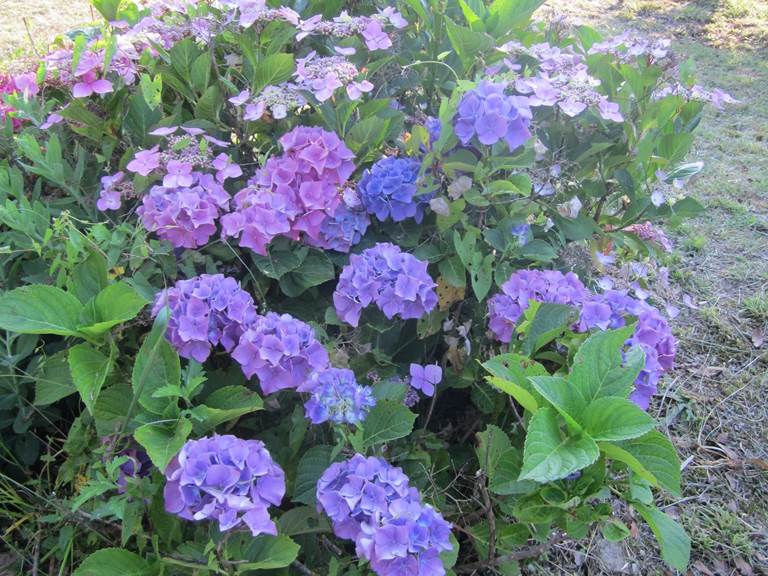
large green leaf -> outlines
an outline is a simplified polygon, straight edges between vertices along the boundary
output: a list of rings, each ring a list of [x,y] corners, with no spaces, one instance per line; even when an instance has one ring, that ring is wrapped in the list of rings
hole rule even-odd
[[[151,423],[140,426],[134,433],[134,438],[145,450],[155,466],[162,472],[173,458],[181,449],[192,431],[192,424],[188,419],[182,418],[175,422],[167,423]]]
[[[259,410],[263,409],[263,401],[257,393],[243,386],[233,385],[220,388],[209,395],[201,406],[197,406],[194,410],[195,414],[202,418],[202,422],[194,426],[202,433],[210,430],[221,424]]]
[[[52,334],[64,336],[76,335],[81,311],[83,307],[75,296],[53,286],[41,285],[32,285],[17,288],[0,296],[0,328],[13,332],[31,334]]]
[[[107,436],[119,432],[125,423],[128,405],[130,406],[133,396],[130,385],[126,383],[120,383],[102,390],[95,403],[93,413],[97,431],[99,436]]]
[[[663,560],[677,570],[685,571],[690,560],[691,542],[690,538],[682,527],[669,516],[654,507],[638,503],[633,504],[651,528],[661,548]]]
[[[680,483],[680,463],[675,448],[667,437],[656,429],[652,431],[638,438],[616,443],[617,446],[629,454],[641,464],[643,468],[653,475],[659,485],[676,496],[681,496]]]
[[[530,492],[537,485],[533,482],[518,480],[522,463],[522,459],[519,449],[513,447],[506,433],[496,426],[489,425],[484,432],[477,433],[478,445],[476,452],[480,468],[484,470],[488,478],[488,485],[491,492],[501,495],[522,494]]]
[[[633,388],[635,380],[642,366],[642,358],[635,352],[627,354],[627,366],[623,366],[622,350],[626,341],[634,332],[634,325],[615,330],[599,332],[592,335],[582,344],[575,356],[569,379],[571,384],[582,398],[584,408],[597,398],[611,396],[627,398]]]
[[[377,403],[368,415],[362,425],[363,433],[363,447],[369,448],[375,445],[404,437],[411,433],[417,416],[401,403],[386,400]]]
[[[597,441],[616,441],[627,440],[639,437],[653,430],[655,424],[654,419],[632,402],[626,399],[615,397],[596,398],[586,409],[580,419],[586,431]]]
[[[528,378],[534,376],[547,376],[548,372],[542,365],[525,356],[512,353],[497,355],[481,365],[494,376],[487,379],[493,386],[510,395],[527,410],[533,413],[538,409],[539,396],[529,383]]]
[[[127,550],[115,548],[105,548],[95,552],[86,558],[74,572],[72,576],[149,576],[153,573],[146,561],[136,554]]]
[[[576,316],[576,311],[573,307],[561,304],[547,303],[537,304],[535,315],[525,331],[525,339],[522,344],[522,352],[527,355],[531,355],[545,345],[564,332]]]
[[[90,345],[82,343],[69,349],[68,362],[73,382],[89,412],[93,413],[95,404],[105,381],[112,368],[112,358],[105,355]]]
[[[536,376],[530,378],[530,381],[538,393],[548,401],[563,417],[569,425],[578,430],[582,428],[579,422],[582,409],[582,403],[581,398],[575,391],[573,387],[568,381],[561,377],[557,376]]]
[[[97,252],[92,252],[85,261],[77,265],[67,283],[68,291],[75,295],[81,302],[86,303],[108,285],[108,269],[106,260],[103,255]]]
[[[253,89],[257,92],[269,85],[275,85],[287,80],[292,76],[294,69],[294,59],[291,54],[281,53],[270,55],[258,62],[253,81]]]
[[[102,290],[86,304],[82,315],[83,325],[79,327],[79,331],[90,336],[97,336],[104,333],[114,326],[135,318],[147,302],[133,287],[123,281],[108,286]]]
[[[496,257],[492,254],[489,254],[484,257],[479,251],[474,254],[469,268],[471,283],[476,297],[479,302],[483,301],[491,288],[493,277],[493,265]]]
[[[494,32],[497,37],[501,37],[509,32],[511,28],[525,26],[530,19],[534,11],[547,0],[494,0],[489,7],[489,16],[488,18],[489,26]]]
[[[324,514],[318,512],[316,508],[312,506],[298,506],[282,514],[277,523],[279,533],[288,536],[295,536],[305,534],[310,534],[327,533],[331,532],[331,527],[327,518]]]
[[[297,297],[310,288],[324,283],[335,278],[335,272],[333,264],[327,255],[323,252],[319,250],[311,249],[304,260],[298,267],[287,274],[280,279],[280,287],[285,294],[290,297]]]
[[[445,22],[446,29],[450,43],[467,70],[477,55],[493,47],[494,43],[493,38],[484,32],[474,31],[467,27],[461,26],[446,17]]]
[[[311,506],[315,506],[316,496],[317,482],[322,475],[331,463],[332,459],[333,447],[328,445],[317,445],[308,449],[305,454],[301,458],[297,467],[294,489],[293,501],[303,503]]]
[[[532,480],[543,483],[561,479],[592,464],[600,456],[597,444],[585,433],[577,437],[563,436],[557,420],[557,411],[548,407],[542,407],[533,415],[528,428],[524,448],[523,465],[519,480]]]
[[[156,414],[163,414],[169,402],[168,398],[154,398],[153,393],[162,387],[169,385],[180,385],[180,363],[178,355],[165,338],[165,332],[167,325],[167,314],[159,314],[150,333],[145,339],[136,357],[132,373],[132,387],[140,405],[147,410]]]
[[[247,561],[239,567],[244,570],[272,570],[289,566],[297,558],[300,546],[288,537],[283,535],[279,536],[261,535],[251,541],[242,554]]]
[[[35,388],[35,395],[34,404],[38,406],[48,405],[77,392],[73,382],[68,363],[68,351],[64,350],[44,359],[38,369],[34,372]]]

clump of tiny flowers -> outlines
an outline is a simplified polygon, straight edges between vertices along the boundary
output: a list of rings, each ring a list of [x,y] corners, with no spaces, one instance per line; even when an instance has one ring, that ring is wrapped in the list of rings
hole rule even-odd
[[[271,157],[244,189],[235,196],[235,210],[222,218],[222,236],[239,238],[241,245],[263,255],[267,253],[266,247],[275,236],[282,235],[297,241],[303,233],[313,241],[322,241],[321,228],[326,219],[333,217],[340,203],[344,185],[354,170],[354,155],[337,135],[317,127],[298,126],[279,139],[285,153],[276,157]]]
[[[369,214],[374,214],[379,221],[385,222],[390,216],[396,223],[413,217],[418,224],[422,221],[425,208],[429,203],[431,195],[417,195],[418,190],[417,181],[421,165],[420,161],[414,158],[385,157],[375,162],[372,167],[364,172],[358,185],[362,203]]]
[[[220,274],[212,275],[204,274],[197,277],[177,282],[174,286],[161,291],[156,297],[151,315],[156,316],[165,308],[169,309],[168,325],[166,331],[166,337],[181,356],[203,362],[208,358],[212,347],[220,345],[229,353],[238,344],[244,331],[257,320],[258,316],[252,297],[242,289],[235,279]]]
[[[501,293],[494,295],[488,302],[489,327],[499,341],[506,343],[511,342],[517,321],[532,301],[579,306],[589,295],[585,287],[576,275],[571,272],[564,274],[558,271],[542,270],[521,270],[514,273],[501,287]]]
[[[720,89],[709,90],[699,85],[687,86],[677,82],[658,89],[652,95],[652,99],[659,100],[669,96],[678,96],[688,101],[697,101],[712,105],[719,110],[724,109],[725,105],[739,103],[739,101],[727,93]]]
[[[595,90],[602,83],[589,74],[588,66],[581,55],[575,53],[571,47],[563,49],[543,43],[527,47],[513,40],[500,48],[503,52],[523,54],[539,61],[537,73],[531,76],[519,76],[515,82],[515,90],[528,96],[529,105],[534,107],[543,106],[558,106],[567,116],[574,117],[580,114],[590,106],[596,106],[602,119],[619,122],[623,121],[619,105],[610,101]]]
[[[397,576],[405,574],[416,576],[443,576],[445,572],[439,553],[454,548],[450,541],[451,525],[432,507],[423,503],[417,489],[410,486],[408,478],[400,468],[391,465],[383,459],[356,454],[348,460],[333,464],[324,472],[317,485],[318,510],[325,513],[331,520],[336,537],[355,541],[357,555],[369,561],[373,571],[380,576]]]
[[[412,255],[402,252],[399,247],[390,243],[378,243],[374,247],[364,250],[360,255],[351,255],[349,264],[343,268],[333,298],[336,312],[340,319],[353,326],[357,326],[363,309],[373,302],[389,320],[398,314],[404,319],[417,319],[433,310],[437,303],[436,284],[427,272],[427,262],[418,259]]]
[[[300,87],[294,84],[286,82],[281,84],[266,86],[258,95],[252,96],[249,90],[244,90],[228,101],[239,107],[245,105],[243,119],[247,121],[255,121],[261,119],[267,111],[275,119],[281,119],[286,118],[288,114],[306,105],[306,100],[300,92]]]
[[[376,402],[370,387],[359,385],[352,370],[336,368],[329,368],[314,374],[303,384],[299,387],[298,391],[308,391],[312,394],[305,404],[305,415],[314,424],[320,424],[329,421],[336,424],[348,423],[356,425],[362,422]]]
[[[653,242],[659,246],[664,250],[668,252],[672,250],[672,246],[670,241],[663,230],[653,225],[650,221],[645,221],[647,222],[634,224],[625,228],[624,231],[636,234],[639,237],[644,240]]]
[[[316,15],[299,23],[298,41],[309,35],[320,35],[342,37],[360,36],[368,49],[373,50],[386,49],[392,47],[392,39],[385,29],[388,24],[397,29],[403,29],[408,23],[394,7],[388,7],[370,16],[351,16],[345,11],[331,20],[323,20],[321,15]]]
[[[327,351],[317,340],[313,329],[307,324],[287,314],[280,315],[271,311],[265,316],[260,316],[242,335],[238,344],[230,354],[240,364],[247,378],[257,375],[263,394],[269,394],[284,389],[295,389],[303,385],[313,373],[329,368],[329,357]]]
[[[295,74],[298,83],[301,88],[312,93],[319,102],[323,102],[331,98],[337,89],[345,87],[348,97],[352,100],[357,100],[365,93],[370,92],[373,88],[373,84],[366,79],[358,79],[360,72],[354,64],[341,55],[320,57],[313,51],[305,57],[296,61],[297,68]]]
[[[506,84],[482,81],[473,89],[464,94],[460,100],[454,120],[454,130],[459,141],[466,146],[476,137],[481,144],[492,145],[501,140],[505,140],[511,152],[523,144],[532,136],[528,126],[532,115],[525,97],[505,95]]]
[[[655,39],[633,30],[626,30],[621,34],[593,44],[588,51],[589,54],[608,54],[624,64],[640,58],[646,58],[650,64],[654,64],[666,58],[670,52],[671,40],[666,38]]]
[[[166,481],[164,499],[166,511],[188,520],[217,520],[221,533],[244,524],[249,528],[253,536],[264,534],[277,535],[277,529],[269,514],[269,506],[279,506],[285,493],[285,476],[283,471],[273,460],[262,442],[258,440],[244,440],[231,435],[215,436],[187,441],[165,470]]]
[[[637,325],[634,333],[626,343],[629,348],[638,347],[643,350],[645,357],[645,364],[635,382],[635,388],[630,399],[644,409],[648,409],[651,397],[657,392],[657,386],[662,374],[673,368],[676,351],[676,342],[668,322],[657,309],[644,301],[633,298],[623,291],[609,290],[602,293],[593,295],[582,305],[577,330],[584,332],[596,328],[602,330],[615,329],[625,326],[627,322],[626,318],[631,316],[637,318]]]

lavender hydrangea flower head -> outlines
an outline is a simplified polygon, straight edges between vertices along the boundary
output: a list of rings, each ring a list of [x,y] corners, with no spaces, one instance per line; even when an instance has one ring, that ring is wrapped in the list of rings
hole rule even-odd
[[[323,20],[319,14],[301,22],[299,26],[300,31],[297,37],[298,41],[309,35],[322,35],[340,37],[360,36],[369,50],[387,49],[393,45],[391,37],[385,30],[385,26],[390,25],[398,29],[407,26],[407,22],[395,8],[389,7],[371,16],[351,16],[345,11],[331,20]]]
[[[423,366],[418,364],[412,363],[410,366],[410,385],[413,389],[420,390],[427,396],[430,397],[434,395],[436,387],[442,380],[443,373],[441,367],[435,364]]]
[[[239,343],[232,352],[232,357],[241,364],[243,371],[247,377],[257,376],[263,393],[267,395],[279,390],[300,387],[316,372],[326,369],[329,365],[329,356],[324,347],[316,340],[314,331],[309,325],[286,314],[281,315],[271,312],[261,317],[241,336]]]
[[[356,192],[348,188],[343,195],[343,201],[338,207],[333,215],[323,220],[319,230],[318,239],[307,238],[307,243],[320,248],[344,253],[348,253],[352,247],[360,242],[370,224],[370,219],[361,205]]]
[[[502,286],[502,292],[493,296],[488,302],[489,318],[489,327],[499,341],[506,343],[511,342],[515,327],[519,318],[528,307],[531,300],[546,303],[553,303],[578,306],[588,297],[588,292],[577,276],[571,272],[564,274],[557,271],[535,270],[521,270],[514,273]]]
[[[199,362],[204,362],[208,357],[213,346],[221,345],[228,353],[238,344],[242,333],[256,321],[258,317],[252,297],[240,287],[236,280],[219,274],[213,275],[204,274],[194,278],[177,282],[175,286],[162,291],[156,297],[152,312],[155,317],[166,305],[170,311],[166,333],[166,337],[182,357],[194,359]]]
[[[295,75],[299,86],[303,89],[310,91],[320,103],[331,98],[338,88],[346,87],[347,94],[351,100],[357,100],[365,93],[370,92],[374,87],[367,79],[358,80],[360,72],[355,65],[343,56],[318,57],[314,51],[305,57],[297,60],[297,69]]]
[[[532,117],[525,98],[506,95],[504,84],[481,81],[477,87],[467,92],[460,100],[454,120],[455,133],[461,143],[466,146],[476,137],[481,144],[492,145],[504,139],[511,152],[525,143],[532,136],[528,126]]]
[[[250,91],[246,90],[229,100],[233,104],[237,106],[245,105],[243,120],[254,121],[261,119],[267,111],[275,119],[281,119],[286,118],[288,114],[307,104],[306,100],[300,92],[300,86],[290,83],[281,83],[283,84],[266,86],[258,95],[251,97]]]
[[[430,312],[437,303],[436,284],[427,272],[427,263],[401,251],[399,247],[390,243],[379,243],[357,255],[351,255],[349,264],[343,269],[333,296],[336,311],[340,319],[353,326],[357,326],[363,309],[373,302],[389,320],[398,314],[404,319],[417,319]]]
[[[635,388],[630,399],[642,408],[647,410],[651,397],[657,392],[657,386],[662,374],[673,368],[676,351],[676,340],[667,321],[656,308],[645,302],[634,298],[622,291],[608,290],[600,294],[595,294],[583,304],[577,329],[583,332],[596,328],[603,330],[620,328],[626,325],[627,317],[637,317],[637,324],[634,334],[626,343],[628,347],[641,347],[645,356],[645,364],[635,382]]]
[[[425,207],[433,196],[427,195],[417,196],[417,180],[421,164],[419,160],[412,158],[384,157],[364,172],[358,186],[362,202],[369,214],[374,214],[378,220],[384,222],[391,216],[393,221],[398,222],[411,218],[415,219],[418,224],[422,221]]]
[[[451,527],[436,510],[422,502],[418,490],[410,486],[409,479],[400,468],[393,467],[383,459],[356,454],[348,460],[332,464],[321,477],[317,485],[318,510],[325,513],[331,520],[334,532],[338,537],[355,541],[358,556],[368,560],[374,572],[382,576],[398,576],[404,574],[419,576],[443,576],[445,571],[439,555],[443,551],[451,550],[453,546],[450,541]]]
[[[321,229],[325,220],[333,217],[341,202],[341,191],[354,170],[354,155],[339,138],[336,134],[315,127],[311,128],[299,126],[283,136],[280,141],[285,153],[278,157],[271,157],[264,166],[249,183],[249,187],[238,193],[235,199],[236,210],[223,219],[223,236],[241,237],[241,244],[265,256],[266,246],[276,235],[283,235],[297,241],[302,233],[313,241],[322,242]]]
[[[198,184],[191,187],[175,187],[153,186],[142,201],[142,205],[136,210],[144,226],[148,231],[157,233],[159,237],[168,241],[176,247],[195,248],[205,245],[216,231],[216,222],[221,213],[228,209],[230,197],[220,184],[211,175],[194,173],[193,178],[199,178]]]
[[[305,415],[314,424],[320,424],[329,421],[335,423],[359,424],[364,420],[368,412],[376,403],[370,387],[358,385],[353,372],[347,369],[329,368],[312,375],[310,379],[297,389],[300,391],[308,391],[312,394],[310,398],[305,404]]]
[[[164,497],[166,511],[191,521],[216,520],[222,532],[244,525],[249,528],[253,536],[264,534],[277,535],[277,529],[269,514],[269,506],[279,506],[285,493],[285,476],[283,471],[273,460],[260,440],[244,440],[231,435],[215,436],[187,441],[179,453],[167,467]]]

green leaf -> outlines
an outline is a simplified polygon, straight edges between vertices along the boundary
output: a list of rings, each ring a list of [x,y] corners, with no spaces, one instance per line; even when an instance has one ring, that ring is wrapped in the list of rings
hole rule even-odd
[[[333,460],[332,456],[333,450],[333,446],[323,445],[317,445],[308,449],[305,454],[301,458],[297,467],[294,489],[293,501],[302,503],[310,506],[314,506],[316,501],[316,496],[317,482]]]
[[[635,330],[635,326],[628,326],[618,330],[598,332],[590,336],[581,346],[575,356],[569,379],[572,385],[582,398],[585,407],[597,398],[611,396],[627,398],[634,386],[634,382],[642,366],[634,353],[627,367],[623,367],[622,350],[627,339],[631,337]]]
[[[488,478],[488,485],[491,492],[501,495],[524,494],[534,490],[536,485],[533,481],[518,481],[522,462],[522,457],[519,450],[512,446],[507,434],[499,428],[493,425],[488,425],[485,431],[477,433],[478,443],[476,453],[480,467],[486,474]]]
[[[545,0],[494,0],[489,7],[489,21],[493,23],[492,28],[497,35],[507,34],[511,28],[525,26],[528,22],[536,9],[547,1]]]
[[[214,123],[218,122],[219,112],[223,104],[219,87],[216,83],[207,88],[196,104],[195,109],[195,118],[210,121]]]
[[[79,327],[79,331],[90,336],[99,336],[114,326],[135,318],[142,309],[146,306],[147,302],[133,287],[123,281],[108,286],[102,290],[91,300],[87,303],[82,313],[83,325]]]
[[[253,88],[254,92],[258,93],[265,87],[269,85],[275,85],[290,79],[294,71],[294,59],[292,54],[278,53],[266,57],[259,62],[254,75],[253,84]]]
[[[580,423],[581,407],[581,398],[576,392],[571,384],[563,378],[558,376],[537,376],[529,379],[536,390],[543,397],[557,410],[570,426],[577,430],[583,429]]]
[[[449,285],[460,288],[464,288],[466,285],[466,271],[464,266],[460,259],[456,256],[451,256],[444,259],[439,262],[438,268],[441,275]]]
[[[533,415],[528,428],[524,448],[523,465],[519,480],[532,480],[543,483],[561,479],[592,464],[599,456],[598,445],[585,433],[577,437],[563,436],[558,423],[556,411],[548,407],[542,407]]]
[[[191,69],[191,75],[190,79],[193,87],[198,93],[204,93],[207,88],[210,81],[211,71],[211,55],[207,52],[205,52],[197,57],[194,62]]]
[[[244,550],[243,555],[248,561],[239,567],[244,570],[269,570],[281,568],[288,566],[297,558],[300,546],[288,537],[283,535],[279,536],[261,535],[252,540],[248,547]]]
[[[106,260],[103,255],[97,252],[92,252],[85,261],[77,265],[67,283],[68,291],[76,296],[81,302],[85,303],[94,297],[103,289],[107,287],[108,283],[108,269]]]
[[[318,513],[314,507],[310,506],[299,506],[284,513],[279,519],[277,523],[279,533],[288,536],[295,536],[305,534],[310,534],[327,533],[331,532],[331,528],[327,518],[324,514]]]
[[[646,471],[648,471],[655,478],[655,482],[650,480],[653,484],[657,484],[677,496],[681,496],[680,481],[680,463],[675,448],[667,437],[659,431],[654,430],[641,437],[615,444],[638,461]]]
[[[489,479],[492,478],[504,453],[512,449],[511,443],[506,433],[498,427],[493,425],[488,425],[485,431],[477,433],[478,445],[476,449],[476,453],[480,468],[484,470]]]
[[[163,414],[169,402],[167,398],[153,398],[155,391],[167,385],[180,385],[180,363],[178,355],[164,337],[168,319],[166,314],[159,314],[150,333],[145,339],[136,357],[132,373],[132,387],[140,405],[150,412],[157,414]]]
[[[628,527],[623,522],[616,520],[610,520],[603,525],[602,530],[602,534],[605,539],[611,542],[617,542],[626,539],[631,533]]]
[[[538,409],[538,403],[536,399],[529,391],[515,383],[495,376],[485,378],[490,384],[501,391],[510,395],[525,409],[534,414]]]
[[[252,259],[257,268],[265,275],[270,278],[279,280],[285,275],[294,270],[300,267],[309,254],[309,248],[305,246],[296,246],[285,240],[281,239],[277,239],[268,246],[268,255],[264,256],[252,254]]]
[[[525,339],[522,344],[522,352],[527,355],[531,355],[565,331],[577,313],[573,307],[567,305],[550,303],[543,303],[538,305],[535,315],[525,331]]]
[[[664,561],[677,570],[685,571],[690,560],[691,542],[690,538],[682,527],[669,516],[656,508],[638,503],[634,503],[635,507],[649,525],[660,545]]]
[[[452,46],[467,70],[477,55],[481,54],[495,46],[493,38],[484,32],[474,31],[469,28],[458,25],[449,18],[445,17],[445,25],[449,40]]]
[[[310,288],[324,283],[335,278],[335,272],[333,264],[328,256],[324,252],[311,248],[305,259],[298,267],[281,278],[280,283],[280,287],[285,294],[290,297],[296,297],[300,295]]]
[[[133,396],[130,386],[126,383],[121,383],[109,387],[101,391],[94,406],[93,415],[95,421],[97,432],[99,436],[107,436],[119,432],[125,422],[127,408],[131,403]]]
[[[363,433],[363,445],[366,449],[378,444],[404,437],[411,433],[417,416],[401,403],[384,400],[378,403],[368,415],[362,425]]]
[[[128,98],[127,109],[123,124],[123,128],[130,137],[135,145],[146,145],[147,135],[150,129],[162,119],[162,107],[152,109],[144,99],[143,95],[139,93],[135,93]]]
[[[474,293],[478,301],[482,302],[488,293],[491,287],[493,278],[493,266],[495,259],[494,254],[489,254],[484,257],[481,252],[476,252],[473,256],[471,264],[469,268],[471,281]]]
[[[39,406],[49,405],[76,392],[68,364],[68,352],[64,350],[44,359],[34,374],[35,386],[35,394],[34,405]]]
[[[116,21],[121,0],[92,0],[92,4],[107,21],[110,22]]]
[[[144,100],[150,109],[155,110],[162,102],[162,74],[157,74],[153,77],[143,72],[140,77],[140,88]]]
[[[181,449],[192,431],[192,425],[190,421],[182,418],[174,423],[151,423],[140,426],[134,433],[134,438],[145,449],[153,464],[162,472],[173,458]]]
[[[510,395],[529,412],[534,413],[538,408],[539,401],[534,390],[529,382],[527,377],[538,376],[548,376],[548,371],[543,366],[527,357],[512,353],[508,353],[493,357],[481,365],[495,377],[487,379],[491,385]]]
[[[27,334],[51,334],[65,336],[77,335],[77,327],[81,311],[83,307],[75,296],[53,286],[41,285],[32,285],[17,288],[0,296],[0,328],[11,332]]]
[[[190,38],[186,38],[173,45],[169,52],[172,67],[178,75],[189,83],[191,79],[190,75],[194,62],[201,53],[200,49],[196,46],[194,41]]]
[[[195,408],[194,413],[203,419],[199,427],[201,434],[206,432],[225,422],[237,419],[244,415],[263,409],[263,401],[257,393],[243,386],[232,385],[220,388],[213,392],[205,399],[204,404]]]
[[[147,562],[135,553],[123,549],[113,548],[105,548],[95,552],[86,558],[74,572],[72,576],[148,576],[152,573]]]
[[[93,415],[95,403],[99,395],[104,383],[112,368],[112,358],[106,356],[88,344],[79,344],[69,349],[68,362],[73,382],[89,412]]]
[[[616,441],[627,440],[639,437],[653,430],[655,423],[653,418],[631,401],[616,397],[606,397],[595,399],[586,409],[580,419],[586,430],[595,441]]]

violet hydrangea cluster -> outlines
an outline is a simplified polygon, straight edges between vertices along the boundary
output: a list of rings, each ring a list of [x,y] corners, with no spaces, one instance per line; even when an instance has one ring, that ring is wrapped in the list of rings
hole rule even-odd
[[[277,535],[277,529],[269,514],[269,506],[279,506],[285,493],[285,476],[283,471],[274,461],[262,442],[258,440],[244,440],[231,435],[216,435],[187,441],[165,470],[166,481],[164,499],[166,511],[191,521],[217,520],[221,532],[245,525],[254,537],[263,534]]]
[[[344,253],[348,253],[352,247],[358,244],[366,232],[370,223],[368,215],[360,203],[359,197],[354,190],[348,187],[343,194],[342,203],[338,206],[333,215],[323,220],[319,230],[317,238],[306,237],[307,244],[320,248]]]
[[[297,59],[295,76],[300,87],[312,93],[319,102],[323,102],[331,98],[337,89],[344,87],[350,100],[357,100],[365,93],[372,91],[374,86],[370,81],[360,78],[361,71],[343,55],[326,56],[319,56],[313,51],[303,58]]]
[[[506,343],[511,342],[517,321],[529,306],[531,301],[579,306],[588,296],[588,292],[583,284],[575,274],[546,270],[521,270],[514,273],[501,287],[501,293],[494,295],[488,302],[489,318],[489,327],[499,341]]]
[[[454,120],[455,133],[461,143],[466,146],[476,137],[481,144],[492,145],[501,140],[505,140],[511,152],[523,144],[532,136],[528,126],[532,117],[526,97],[505,95],[506,84],[482,81],[473,89],[464,94],[459,103]]]
[[[309,391],[311,395],[305,404],[305,415],[314,424],[320,424],[329,421],[336,424],[344,423],[357,425],[363,421],[376,402],[370,387],[359,385],[352,370],[336,368],[329,368],[312,375],[309,380],[299,387],[298,391]]]
[[[325,349],[315,337],[314,331],[309,325],[286,314],[281,315],[271,312],[264,316],[260,316],[242,335],[239,342],[231,353],[232,357],[241,364],[243,371],[247,377],[257,376],[263,394],[269,394],[283,389],[298,388],[307,382],[313,373],[326,369],[329,365],[329,356]]]
[[[167,307],[170,312],[165,336],[183,358],[191,358],[199,362],[204,362],[210,354],[212,347],[220,345],[230,353],[238,343],[244,331],[257,320],[258,316],[252,297],[242,289],[235,279],[220,274],[212,275],[204,274],[194,278],[177,282],[174,286],[160,292],[156,297],[152,313],[154,317],[163,309]]]
[[[330,518],[334,532],[338,537],[355,541],[357,555],[369,561],[373,571],[380,576],[442,576],[446,573],[439,553],[454,548],[450,541],[451,525],[431,506],[423,503],[417,489],[410,486],[409,479],[400,468],[392,466],[383,459],[356,454],[348,460],[332,464],[324,473],[317,484],[318,509]]]
[[[394,7],[387,7],[370,16],[351,16],[345,10],[338,16],[330,20],[323,19],[321,15],[316,15],[299,23],[298,41],[309,35],[320,35],[336,37],[348,37],[359,36],[370,51],[390,48],[393,44],[391,36],[386,30],[389,25],[397,29],[403,29],[408,23]]]
[[[298,126],[279,139],[284,151],[282,155],[271,157],[244,189],[234,197],[235,209],[222,218],[223,236],[239,238],[241,246],[247,247],[260,254],[266,255],[269,242],[279,234],[298,241],[302,234],[315,241],[321,241],[321,229],[325,220],[333,217],[341,202],[344,185],[354,170],[354,155],[337,135],[317,127]]]
[[[414,158],[384,157],[363,173],[358,186],[362,202],[369,214],[374,214],[379,221],[384,222],[390,217],[397,223],[412,217],[418,223],[422,222],[425,207],[431,199],[431,195],[418,195],[417,181],[421,165],[420,161]]]
[[[349,264],[342,270],[333,298],[336,312],[341,320],[355,327],[357,326],[363,309],[373,302],[389,320],[398,315],[404,319],[417,319],[433,310],[438,300],[435,289],[437,285],[429,275],[427,269],[428,263],[402,251],[399,247],[390,243],[378,243],[374,247],[364,250],[360,255],[351,255]]]
[[[578,328],[581,332],[597,328],[603,330],[620,328],[626,325],[626,317],[631,316],[637,318],[637,325],[634,333],[627,342],[628,347],[641,347],[645,356],[645,364],[635,382],[635,388],[630,399],[644,409],[648,408],[652,396],[656,393],[658,383],[663,373],[673,368],[676,351],[676,342],[668,322],[656,308],[643,301],[632,297],[622,291],[608,290],[602,293],[593,295],[582,304]]]

